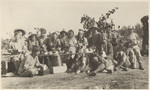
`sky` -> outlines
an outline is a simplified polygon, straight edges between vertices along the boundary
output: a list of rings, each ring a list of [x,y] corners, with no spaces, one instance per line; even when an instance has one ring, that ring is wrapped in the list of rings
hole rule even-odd
[[[35,32],[34,28],[37,27],[41,27],[45,28],[48,32],[60,31],[60,30],[64,29],[68,31],[69,29],[73,29],[76,33],[78,30],[83,28],[83,24],[80,23],[81,17],[82,17],[84,13],[91,17],[94,17],[97,21],[101,15],[106,13],[116,7],[120,7],[119,8],[114,14],[109,17],[113,19],[113,20],[117,27],[119,25],[121,26],[126,25],[126,26],[130,25],[134,25],[138,23],[141,23],[140,20],[143,16],[148,15],[148,3],[146,2],[82,2],[76,1],[78,2],[68,1],[41,1],[31,1],[29,0],[25,1],[9,0],[5,1],[5,0],[2,2],[1,11],[2,11],[1,18],[1,33],[4,33],[0,36],[5,37],[12,37],[14,29],[19,28],[23,29],[27,32]]]

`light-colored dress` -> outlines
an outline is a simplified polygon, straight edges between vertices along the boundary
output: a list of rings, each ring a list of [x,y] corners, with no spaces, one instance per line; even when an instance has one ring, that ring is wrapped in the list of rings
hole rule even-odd
[[[19,52],[23,52],[27,47],[26,46],[25,41],[24,41],[21,39],[16,42],[15,41],[11,42],[10,43],[11,49],[16,50]]]
[[[20,66],[19,69],[18,74],[20,75],[25,71],[30,71],[33,75],[37,75],[39,70],[39,67],[37,66],[42,66],[42,65],[39,61],[38,57],[37,55],[34,59],[33,56],[29,55],[28,56],[27,55],[23,61],[22,61]]]

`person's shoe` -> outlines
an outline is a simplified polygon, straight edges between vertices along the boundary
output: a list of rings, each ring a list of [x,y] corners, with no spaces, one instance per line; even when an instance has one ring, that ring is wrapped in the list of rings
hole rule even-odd
[[[114,71],[115,67],[113,65],[113,67],[106,71],[108,71],[108,73],[112,74]]]
[[[96,73],[92,73],[90,74],[88,75],[90,76],[96,76]]]
[[[144,68],[143,68],[141,63],[139,63],[139,68],[140,70],[144,70]]]
[[[145,69],[141,66],[139,66],[140,71],[141,70],[143,70]]]
[[[113,70],[107,70],[108,75],[109,74],[112,74],[113,72]]]
[[[128,71],[128,69],[127,68],[123,68],[123,71]]]
[[[116,67],[115,66],[114,71],[118,71],[118,68]]]
[[[135,63],[131,63],[130,67],[131,69],[135,69],[134,64]]]
[[[130,67],[131,69],[135,69],[134,65],[132,63]]]

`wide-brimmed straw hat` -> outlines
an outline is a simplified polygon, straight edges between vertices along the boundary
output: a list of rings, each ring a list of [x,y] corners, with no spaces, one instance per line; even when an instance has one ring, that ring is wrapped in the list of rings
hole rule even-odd
[[[15,28],[14,33],[22,32],[22,36],[23,36],[27,33],[22,29],[16,29]]]

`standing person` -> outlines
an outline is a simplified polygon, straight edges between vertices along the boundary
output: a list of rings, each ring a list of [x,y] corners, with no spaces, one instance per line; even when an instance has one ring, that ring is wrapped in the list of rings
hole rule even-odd
[[[47,40],[46,34],[46,30],[43,28],[40,29],[41,34],[38,38],[40,48],[42,49],[40,50],[42,54],[46,52],[47,51],[46,46],[46,38]]]
[[[38,57],[39,51],[39,47],[37,46],[33,46],[32,53],[28,55],[23,59],[19,68],[18,73],[20,77],[31,77],[35,75],[39,74],[39,71],[44,69],[42,69],[43,67],[43,66],[39,61]]]
[[[67,37],[65,42],[66,52],[71,53],[76,53],[77,41],[75,37],[74,36],[74,31],[73,30],[69,30],[68,33]],[[68,59],[66,63],[67,67],[67,71],[66,72],[70,71],[68,72],[72,71],[71,68],[71,67],[73,64],[74,61],[75,63],[74,57],[75,59],[75,54],[70,54],[72,55],[68,55],[67,58]]]
[[[40,49],[39,59],[40,63],[48,65],[48,61],[50,59],[46,56],[44,55],[47,55],[47,48],[46,44],[48,39],[47,40],[46,32],[47,32],[44,28],[40,28],[40,33],[41,33],[39,37],[38,38],[39,45]]]
[[[47,48],[49,52],[50,56],[51,54],[50,59],[54,61],[53,65],[55,66],[56,65],[57,66],[61,66],[62,64],[61,59],[59,54],[61,50],[61,43],[59,37],[58,39],[58,35],[55,31],[52,35],[52,38],[49,38],[47,42]]]
[[[12,72],[16,74],[17,74],[19,66],[20,66],[20,63],[24,57],[27,52],[28,52],[27,47],[25,44],[25,41],[26,40],[22,39],[23,38],[21,37],[25,35],[25,31],[21,29],[16,29],[14,32],[14,39],[11,43],[10,41],[10,50],[9,51],[13,56],[8,64],[8,72]]]
[[[138,47],[139,42],[139,38],[137,34],[133,32],[133,28],[130,28],[129,26],[129,36],[128,34],[127,39],[128,43],[127,41],[128,45],[128,49],[127,54],[128,52],[129,59],[131,63],[131,66],[134,70],[136,67],[135,68],[136,63],[136,59],[138,61],[139,65],[139,69],[144,70],[144,68],[142,66],[142,56],[141,55],[139,45]]]

